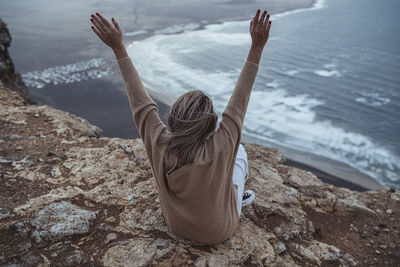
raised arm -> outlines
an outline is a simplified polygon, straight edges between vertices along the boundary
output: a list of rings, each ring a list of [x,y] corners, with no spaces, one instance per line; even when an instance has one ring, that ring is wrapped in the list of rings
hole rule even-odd
[[[122,32],[119,25],[113,17],[111,21],[112,24],[108,21],[100,14],[96,12],[96,16],[91,14],[92,29],[101,40],[112,49],[116,57],[125,85],[129,99],[134,121],[138,129],[140,135],[146,147],[149,158],[151,158],[153,148],[154,150],[155,139],[159,134],[166,127],[159,117],[157,104],[152,100],[142,82],[137,71],[128,55],[122,40]]]
[[[240,141],[243,122],[247,108],[251,92],[258,70],[260,61],[264,47],[268,39],[271,26],[271,21],[269,21],[270,15],[265,11],[260,15],[260,10],[258,10],[250,23],[250,32],[252,40],[252,44],[249,51],[247,59],[241,72],[231,97],[225,110],[223,113],[223,118],[221,122],[221,126],[228,130],[230,135],[234,142],[238,145]]]

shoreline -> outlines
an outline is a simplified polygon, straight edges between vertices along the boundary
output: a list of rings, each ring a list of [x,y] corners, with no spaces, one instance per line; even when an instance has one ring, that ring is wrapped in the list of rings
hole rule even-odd
[[[350,166],[342,166],[346,164],[334,161],[337,165],[336,166],[323,161],[317,161],[313,164],[301,157],[299,152],[295,157],[293,153],[291,158],[286,151],[281,148],[277,148],[284,154],[286,160],[284,164],[290,166],[312,172],[323,182],[339,187],[343,187],[360,192],[379,189],[384,189],[385,187],[380,184],[374,179],[354,169],[352,171]],[[167,113],[170,106],[159,98],[161,96],[154,93],[149,90],[149,93],[159,107],[159,116],[165,124],[167,120]],[[257,142],[256,140],[249,137],[242,133],[242,138],[241,143],[255,143],[267,147],[275,147],[261,142]],[[313,160],[321,159],[324,157],[314,155]],[[141,138],[140,137],[137,133],[137,138]],[[337,169],[335,172],[335,166]],[[339,171],[340,168],[343,171]]]
[[[90,80],[83,83],[77,83],[71,89],[67,84],[63,85],[68,91],[59,92],[54,93],[50,92],[52,85],[42,90],[30,90],[34,98],[42,100],[41,102],[83,117],[104,130],[104,136],[110,137],[131,138],[138,138],[139,135],[133,123],[128,101],[123,94],[112,92],[108,92],[101,87],[106,87],[106,80],[109,85],[115,86],[110,80],[116,80],[117,75],[108,79]],[[240,11],[240,5],[230,6],[221,3],[221,7],[231,9],[226,11],[222,17],[214,16],[215,15],[207,12],[207,18],[199,17],[202,12],[188,16],[185,14],[173,18],[169,17],[165,14],[155,17],[147,17],[147,8],[145,13],[138,12],[141,16],[133,26],[127,27],[125,32],[130,33],[138,31],[145,30],[147,33],[137,35],[123,36],[127,45],[131,42],[143,40],[157,33],[155,32],[175,25],[185,25],[189,23],[195,23],[202,24],[205,20],[207,25],[231,21],[248,20],[248,15],[254,12],[249,10],[256,6],[255,3],[249,3],[246,10]],[[347,172],[335,173],[333,166],[337,166],[334,164],[321,168],[321,164],[313,164],[298,157],[286,156],[291,154],[284,153],[289,162],[299,164],[303,169],[320,171],[320,176],[328,177],[326,179],[333,181],[338,179],[366,189],[383,188],[373,178],[363,176],[359,174],[350,174]],[[271,2],[273,16],[283,16],[295,12],[317,8],[319,4],[324,2],[321,0],[306,0],[302,2],[290,1],[283,3]],[[174,97],[163,96],[153,91],[147,87],[150,94],[159,107],[160,118],[165,122],[168,109],[174,102]],[[101,54],[107,58],[106,48],[99,45],[97,40],[92,39],[95,49],[99,48]],[[90,108],[88,100],[87,95],[93,95],[88,91],[93,91],[93,88],[98,88],[96,101],[90,101]],[[128,25],[128,23],[123,23],[128,19],[121,17],[121,24]],[[122,83],[119,79],[115,87],[121,87]],[[99,101],[102,105],[102,109],[97,107]],[[340,177],[347,177],[350,176],[351,181]],[[156,6],[154,11],[162,10]],[[163,24],[159,23],[165,19],[167,21]],[[119,106],[117,110],[113,106],[117,104]],[[260,145],[267,146],[264,141]],[[82,88],[81,92],[75,89]],[[366,179],[370,182],[365,183]],[[74,105],[70,104],[75,101]],[[93,54],[92,50],[89,54]],[[86,91],[84,89],[91,89]]]
[[[288,153],[289,149],[283,149],[280,147],[277,148],[284,153],[286,160],[285,165],[296,167],[304,170],[313,172],[321,181],[337,186],[343,187],[362,192],[370,190],[382,189],[386,187],[370,176],[361,172],[350,166],[344,163],[326,158],[316,155],[311,155],[312,160],[307,160],[305,153],[296,150],[295,153]],[[163,95],[154,90],[151,87],[147,86],[146,87],[150,95],[157,103],[159,105],[160,117],[166,123],[166,114],[161,113],[162,110],[168,110],[170,106],[174,103],[174,98]],[[324,0],[313,0],[310,6],[291,10],[283,10],[272,15],[275,16],[284,16],[289,14],[292,12],[300,12],[303,10],[322,8]],[[262,142],[258,141],[243,132],[241,142],[246,143],[256,143],[265,147],[272,146]],[[146,39],[156,33],[146,33]],[[134,36],[133,39],[140,40],[140,36]],[[216,23],[223,23],[224,21]]]

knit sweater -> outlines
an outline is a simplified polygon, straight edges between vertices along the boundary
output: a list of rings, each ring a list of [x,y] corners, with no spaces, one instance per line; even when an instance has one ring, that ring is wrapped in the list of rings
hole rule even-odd
[[[237,153],[241,137],[242,126],[250,95],[258,70],[258,65],[247,61],[245,63],[228,104],[222,115],[222,119],[217,130],[208,138],[198,152],[193,162],[179,167],[177,158],[166,151],[168,145],[160,140],[166,140],[169,134],[167,126],[160,120],[157,105],[149,96],[130,58],[126,57],[117,61],[125,84],[135,124],[143,141],[150,165],[157,184],[162,213],[169,228],[178,235],[205,244],[217,244],[230,238],[239,224],[239,216],[236,203],[237,199],[236,188],[233,183],[232,177]]]

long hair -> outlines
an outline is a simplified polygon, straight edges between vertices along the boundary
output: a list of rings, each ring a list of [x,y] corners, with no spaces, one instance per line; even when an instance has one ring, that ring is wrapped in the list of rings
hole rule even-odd
[[[175,154],[178,158],[181,164],[192,163],[199,149],[209,135],[215,130],[218,118],[217,114],[213,111],[213,104],[210,98],[200,90],[194,90],[186,93],[179,97],[170,109],[168,113],[168,123],[170,130],[170,135],[168,141],[168,145],[167,152]]]

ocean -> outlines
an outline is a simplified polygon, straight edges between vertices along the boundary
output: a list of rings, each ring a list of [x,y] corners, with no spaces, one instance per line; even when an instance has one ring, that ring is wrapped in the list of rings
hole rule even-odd
[[[244,122],[243,135],[245,139],[281,149],[288,158],[301,159],[309,164],[317,166],[323,164],[336,168],[353,169],[372,177],[382,185],[400,189],[400,35],[398,29],[400,2],[396,0],[379,1],[375,0],[326,0],[316,2],[312,7],[273,15],[270,38],[264,51]],[[170,27],[157,31],[147,38],[129,43],[128,51],[145,83],[153,93],[169,104],[186,91],[201,89],[212,99],[217,113],[221,115],[230,97],[250,46],[249,21],[238,21],[210,24],[205,21]],[[76,63],[24,73],[23,78],[29,86],[40,89],[50,84],[56,85],[102,78],[116,73],[101,57]],[[126,37],[147,33],[143,30],[126,33]]]
[[[319,1],[311,8],[274,15],[270,38],[265,49],[244,122],[243,135],[254,136],[264,144],[299,152],[303,157],[312,154],[344,163],[374,178],[384,185],[400,189],[400,35],[397,30],[398,14],[394,11],[399,10],[400,1],[355,0],[351,1],[337,0],[333,1]],[[168,29],[147,39],[129,44],[128,51],[146,84],[159,95],[163,95],[171,105],[175,98],[190,90],[200,89],[210,96],[217,111],[221,114],[229,99],[248,51],[251,40],[248,32],[249,20],[210,25],[192,25],[180,28]]]

